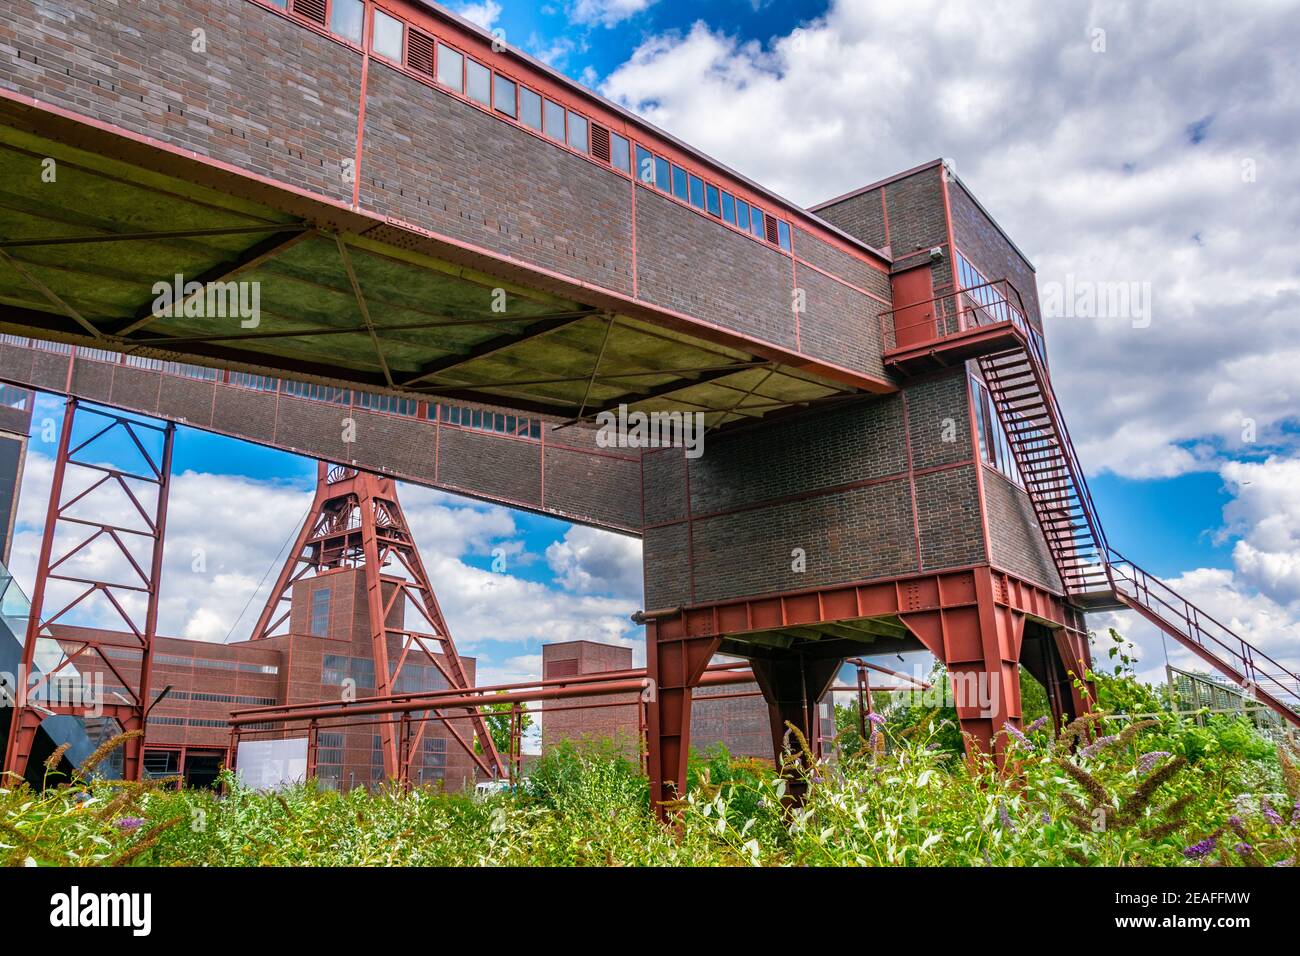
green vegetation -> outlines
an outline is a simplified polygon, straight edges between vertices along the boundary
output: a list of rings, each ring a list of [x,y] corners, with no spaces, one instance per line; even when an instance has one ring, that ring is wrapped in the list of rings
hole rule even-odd
[[[648,789],[637,763],[617,744],[556,747],[537,764],[524,791],[480,799],[423,788],[341,794],[306,784],[275,795],[251,792],[226,776],[227,793],[168,790],[162,780],[141,785],[99,780],[54,783],[39,794],[22,785],[0,791],[0,853],[10,865],[939,865],[1291,865],[1300,847],[1300,757],[1290,744],[1278,749],[1242,718],[1203,717],[1202,723],[1166,712],[1138,721],[1089,716],[1057,732],[1042,718],[1006,738],[1007,765],[953,751],[954,730],[942,716],[915,710],[912,724],[899,715],[871,720],[872,740],[839,761],[816,764],[807,776],[808,797],[801,807],[788,804],[786,781],[761,761],[737,760],[720,750],[692,759],[689,794],[678,806],[680,833],[659,826],[648,809]],[[1102,698],[1159,705],[1159,695],[1123,677],[1101,679]]]

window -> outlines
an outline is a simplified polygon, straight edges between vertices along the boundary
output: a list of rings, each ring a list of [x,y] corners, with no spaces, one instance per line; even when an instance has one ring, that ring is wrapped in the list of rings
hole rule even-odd
[[[313,592],[311,600],[309,632],[314,637],[328,637],[331,588],[325,587]]]
[[[466,59],[467,95],[473,100],[485,106],[491,106],[491,71],[485,66],[471,59]]]
[[[720,200],[720,196],[718,188],[712,185],[708,185],[706,191],[706,208],[710,215],[717,216],[721,216]]]
[[[789,224],[784,221],[778,221],[778,243],[780,247],[787,252],[791,252],[791,234]]]
[[[701,209],[705,208],[704,189],[704,184],[701,178],[692,174],[689,178],[689,200],[692,205]]]
[[[736,199],[730,194],[723,191],[721,200],[722,204],[722,219],[732,225],[737,225],[737,218]]]
[[[750,206],[750,230],[753,235],[761,239],[765,238],[764,223],[765,214],[758,206]]]
[[[463,92],[463,66],[464,58],[458,51],[439,43],[437,49],[437,78],[439,83],[459,92]]]
[[[362,0],[333,0],[330,18],[330,28],[331,32],[345,39],[357,44],[361,44],[363,28],[364,6]]]
[[[628,140],[620,135],[611,131],[610,136],[611,162],[614,167],[630,175],[630,145]]]
[[[736,199],[736,223],[739,228],[745,231],[749,231],[750,227],[750,208],[747,203],[742,200]]]
[[[494,78],[494,106],[497,111],[513,118],[517,116],[516,89],[516,83],[498,74]]]
[[[660,157],[655,157],[655,183],[659,189],[667,193],[671,192],[671,184],[670,165],[667,160]]]
[[[655,169],[656,161],[654,155],[638,144],[635,151],[636,155],[637,178],[642,182],[651,185],[655,184]]]
[[[672,172],[673,194],[683,200],[688,199],[687,173],[679,167],[673,165]]]
[[[548,99],[545,103],[545,134],[555,140],[561,142],[565,142],[565,109],[559,104],[553,102]]]
[[[542,131],[542,99],[540,95],[525,87],[521,87],[519,93],[520,118],[524,124],[538,131]]]
[[[586,119],[578,113],[568,111],[568,128],[567,141],[569,146],[576,150],[583,152],[588,151],[588,124]]]
[[[372,45],[375,52],[398,63],[402,62],[403,54],[403,37],[404,23],[376,8],[374,15],[374,35],[372,39]]]

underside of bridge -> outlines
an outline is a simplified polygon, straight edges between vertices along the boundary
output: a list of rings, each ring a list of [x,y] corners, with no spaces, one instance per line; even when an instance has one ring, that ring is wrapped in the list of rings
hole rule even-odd
[[[703,412],[709,428],[813,404],[843,400],[874,383],[823,370],[725,332],[490,255],[221,166],[14,100],[0,100],[0,280],[0,330],[43,336],[83,346],[424,398],[478,401],[579,421],[624,404],[634,409]],[[192,283],[231,283],[216,298],[184,289]]]

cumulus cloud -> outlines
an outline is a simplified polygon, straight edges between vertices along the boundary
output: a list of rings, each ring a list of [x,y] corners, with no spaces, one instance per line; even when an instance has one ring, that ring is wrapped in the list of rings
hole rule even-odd
[[[612,27],[645,11],[654,4],[657,0],[575,0],[568,7],[569,17],[574,23]]]
[[[472,3],[459,7],[456,12],[462,17],[487,30],[493,30],[502,11],[501,5],[493,0],[483,0],[483,2]]]
[[[581,526],[573,526],[562,539],[549,545],[546,554],[548,565],[564,588],[582,594],[600,593],[616,595],[639,602],[642,595],[642,547],[639,539],[612,534]]]

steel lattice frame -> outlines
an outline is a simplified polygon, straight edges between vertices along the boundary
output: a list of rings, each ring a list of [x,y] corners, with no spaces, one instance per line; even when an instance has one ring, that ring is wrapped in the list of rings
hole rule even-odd
[[[102,715],[117,721],[123,732],[141,732],[124,744],[124,779],[141,780],[162,564],[175,425],[158,426],[81,405],[71,397],[66,403],[24,643],[19,692],[7,742],[4,766],[8,771],[24,776],[42,720],[54,715],[87,716],[87,703],[36,698],[79,658],[97,659],[122,686],[118,702],[101,701]],[[76,608],[84,608],[93,596],[100,594],[126,625],[126,633],[87,632],[59,642],[63,657],[57,666],[33,680],[38,641],[53,639],[48,628],[63,622]],[[97,578],[78,577],[64,566],[101,539],[112,543],[112,551],[124,558],[132,579],[111,581],[109,572]],[[121,490],[143,526],[119,525],[69,514],[76,506],[103,498],[106,489]],[[145,464],[142,473],[106,465],[87,456],[100,455],[107,437],[124,437]],[[83,587],[82,593],[51,614],[46,612],[48,586],[51,581]],[[89,486],[64,500],[65,484],[70,470],[100,474]],[[73,431],[79,412],[106,422],[88,437],[73,444]],[[125,542],[132,536],[151,542],[148,569],[138,562]],[[55,554],[57,532],[64,527],[84,534],[76,544]],[[152,509],[142,502],[132,482],[155,486],[157,495]],[[123,597],[130,594],[145,595],[144,618],[125,607]],[[161,452],[154,452],[142,437],[151,432],[162,437]],[[125,657],[132,666],[121,666]]]
[[[455,690],[472,689],[398,499],[394,480],[340,465],[330,468],[319,462],[318,479],[313,505],[252,633],[253,641],[270,637],[290,614],[280,610],[295,583],[327,569],[349,566],[359,568],[364,573],[377,695],[393,695],[398,681],[412,654],[432,664]],[[418,752],[429,722],[424,721],[410,738],[385,722],[379,729],[386,776],[408,780],[411,761]],[[448,721],[442,721],[450,734],[486,775],[504,777],[509,773],[481,714],[473,710],[470,723],[479,751]],[[415,610],[422,625],[394,627],[387,622],[402,598]],[[381,573],[387,560],[395,559],[407,573],[406,578]],[[389,639],[398,637],[401,649],[396,661],[390,661]]]

